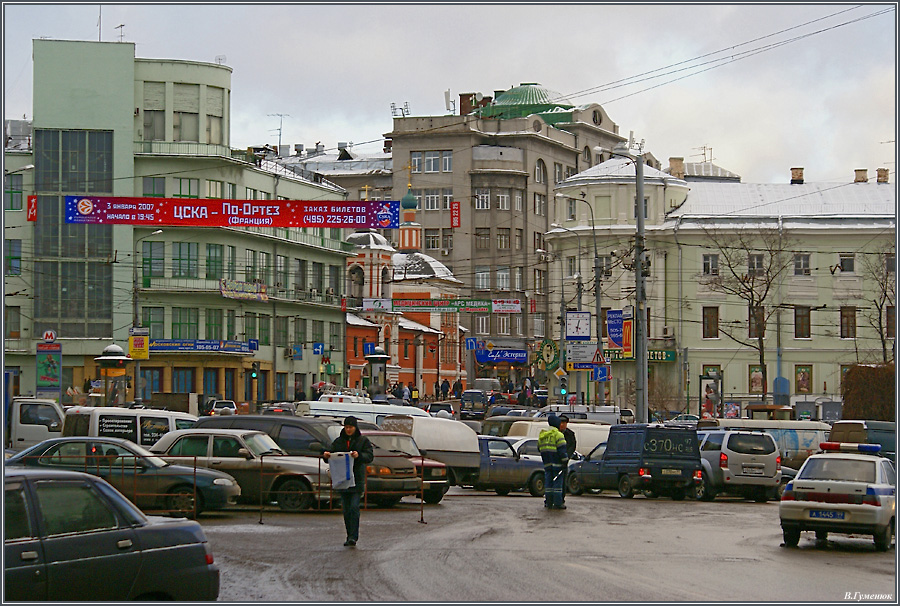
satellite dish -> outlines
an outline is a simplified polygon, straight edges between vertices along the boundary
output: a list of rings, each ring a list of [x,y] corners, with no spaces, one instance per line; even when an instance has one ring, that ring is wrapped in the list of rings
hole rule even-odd
[[[477,103],[480,103],[483,99],[484,98],[482,93],[478,92],[476,92],[475,95],[475,99]]]

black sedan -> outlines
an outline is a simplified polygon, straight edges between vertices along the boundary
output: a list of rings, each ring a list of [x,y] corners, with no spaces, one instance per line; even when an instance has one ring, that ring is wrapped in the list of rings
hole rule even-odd
[[[205,510],[222,509],[235,503],[242,491],[233,477],[223,472],[185,465],[172,465],[137,444],[121,438],[69,437],[46,440],[6,460],[6,466],[22,466],[76,470],[102,477],[144,510],[150,512],[165,512],[172,515],[192,517]]]
[[[137,600],[154,601],[215,601],[219,592],[219,572],[201,526],[195,521],[146,516],[107,482],[92,475],[66,470],[5,467],[4,532],[4,601],[92,602]]]

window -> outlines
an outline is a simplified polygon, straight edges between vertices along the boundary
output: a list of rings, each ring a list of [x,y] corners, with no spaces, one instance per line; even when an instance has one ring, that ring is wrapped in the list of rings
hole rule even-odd
[[[891,339],[895,339],[895,326],[896,322],[895,313],[895,306],[887,306],[885,310],[886,314],[886,338]]]
[[[545,336],[545,313],[538,313],[534,315],[534,331],[536,337],[541,337]]]
[[[718,254],[703,254],[703,275],[714,276],[719,274],[718,262],[719,258]]]
[[[165,177],[143,177],[143,197],[165,197]]]
[[[475,274],[475,286],[476,290],[490,290],[491,286],[490,279],[490,273],[491,275],[490,267],[486,266],[477,266]]]
[[[172,198],[199,198],[199,179],[193,178],[174,178],[176,188]]]
[[[422,152],[410,152],[410,159],[411,171],[414,173],[422,173]]]
[[[577,219],[577,199],[567,199],[567,220],[573,221]]]
[[[283,255],[277,255],[276,258],[275,277],[276,287],[282,289],[288,289],[288,258]]]
[[[498,314],[496,318],[497,330],[498,334],[505,335],[510,335],[510,319],[509,314]]]
[[[453,152],[448,150],[448,151],[441,151],[442,167],[442,172],[452,172],[452,162]]]
[[[173,141],[188,141],[199,142],[199,114],[192,112],[173,112]]]
[[[199,308],[186,308],[172,307],[172,339],[193,339],[195,340],[199,338]]]
[[[425,189],[424,206],[424,210],[439,210],[441,198],[441,189]]]
[[[341,332],[342,324],[337,322],[329,322],[329,346],[332,351],[339,351],[343,348],[340,347],[341,341]]]
[[[259,345],[271,345],[271,316],[264,314],[259,314],[258,319],[258,323]]]
[[[142,275],[144,278],[151,277],[164,277],[165,271],[164,242],[157,242],[144,240],[142,244]]]
[[[476,249],[490,249],[491,240],[490,235],[490,228],[475,228],[475,244]]]
[[[523,246],[524,240],[524,230],[517,228],[515,232],[515,250],[521,250]]]
[[[765,336],[765,318],[764,307],[758,306],[751,306],[749,312],[749,338],[757,338]]]
[[[524,335],[523,329],[522,316],[516,314],[512,316],[513,327],[515,335],[520,336]]]
[[[809,339],[811,336],[811,311],[809,306],[795,306],[794,311],[794,337],[797,338]]]
[[[570,277],[574,276],[579,273],[578,270],[578,258],[574,256],[567,256],[566,259],[566,276]]]
[[[272,284],[271,277],[272,273],[271,254],[266,252],[259,252],[259,269],[257,273],[257,278],[261,284],[270,285]]]
[[[810,276],[810,254],[806,253],[799,253],[794,255],[794,276]]]
[[[476,188],[475,193],[475,210],[490,210],[490,189],[486,188]]]
[[[220,199],[223,197],[224,183],[223,181],[211,180],[206,180],[207,188],[207,192],[206,197],[210,199]]]
[[[226,315],[226,333],[225,338],[228,340],[235,340],[238,338],[236,318],[236,310],[232,309],[228,309]]]
[[[510,228],[498,228],[497,233],[497,249],[510,249]]]
[[[518,291],[522,291],[524,289],[523,276],[524,271],[522,267],[516,267],[514,270],[514,289]]]
[[[296,317],[294,320],[294,344],[303,347],[307,341],[307,320],[302,318]]]
[[[561,163],[554,163],[554,183],[558,183],[564,180],[563,166]]]
[[[17,306],[4,306],[5,318],[5,338],[18,339],[21,337],[21,308]]]
[[[5,210],[21,210],[23,207],[23,174],[11,174],[5,176],[4,207]]]
[[[648,217],[649,198],[645,196],[644,201],[643,209],[644,213],[644,219],[647,219]],[[634,210],[634,214],[635,220],[637,217],[637,199],[635,196]]]
[[[452,228],[442,229],[442,247],[448,251],[453,249],[453,232]]]
[[[537,160],[535,167],[535,183],[539,183],[539,184],[547,182],[547,171],[545,163],[541,160]]]
[[[840,308],[840,338],[852,339],[856,337],[856,306],[844,306]]]
[[[254,282],[257,276],[257,251],[247,249],[245,252],[245,282]]]
[[[436,151],[426,151],[424,155],[424,173],[435,173],[440,171],[440,152]]]
[[[224,314],[222,309],[206,309],[205,318],[206,316],[205,339],[212,340],[219,340],[223,339],[223,320]]]
[[[256,313],[250,312],[245,312],[244,317],[244,340],[257,339],[257,320]]]
[[[510,289],[510,267],[499,267],[496,274],[497,282],[497,289],[507,291]]]
[[[706,339],[711,339],[718,338],[719,334],[718,333],[719,311],[718,307],[703,307],[702,314],[702,337]]]
[[[247,187],[245,190],[245,199],[250,200],[254,200],[258,199],[258,191],[255,189]]]
[[[312,288],[321,293],[324,288],[324,263],[314,262],[312,264]]]
[[[224,277],[224,266],[223,261],[224,245],[220,244],[207,244],[206,251],[206,279],[212,279],[219,280]]]
[[[523,211],[523,196],[522,192],[517,190],[514,194],[514,209],[517,211]]]
[[[18,239],[9,239],[5,241],[5,262],[4,267],[6,276],[12,276],[21,275],[22,271],[21,264],[21,253],[22,241]]]
[[[476,315],[476,333],[485,335],[490,334],[490,316],[485,314]]]
[[[534,286],[536,294],[541,294],[545,292],[546,284],[546,270],[534,269]]]
[[[885,271],[887,275],[895,273],[896,269],[896,257],[895,253],[885,253],[884,256]]]
[[[199,245],[195,242],[172,242],[173,266],[172,277],[198,277],[198,253]]]
[[[442,206],[443,210],[450,210],[453,199],[453,192],[452,188],[444,188],[442,191]]]
[[[533,246],[535,250],[540,249],[544,249],[543,233],[539,232],[533,232]]]
[[[501,190],[497,195],[497,206],[498,210],[510,210],[510,198],[508,190]]]
[[[324,342],[324,321],[320,320],[312,320],[312,341],[322,343]]]
[[[164,339],[164,308],[160,307],[142,307],[142,326],[149,328],[149,337],[152,339]]]
[[[116,515],[90,484],[84,481],[67,481],[63,482],[36,482],[35,487],[46,534],[52,536],[115,529],[118,525]],[[72,515],[76,511],[80,515]]]
[[[753,277],[762,277],[765,275],[764,260],[764,255],[754,253],[748,255],[748,274]]]
[[[534,200],[534,214],[540,216],[546,216],[547,208],[547,195],[535,193]]]
[[[586,146],[585,146],[582,153],[582,158],[584,162],[588,163],[588,166],[590,166],[591,158],[591,152],[590,147]]]
[[[841,273],[851,273],[851,274],[855,272],[855,255],[852,253],[841,253],[839,256],[839,266]]]
[[[425,248],[430,250],[434,250],[440,248],[441,238],[440,229],[425,229]]]

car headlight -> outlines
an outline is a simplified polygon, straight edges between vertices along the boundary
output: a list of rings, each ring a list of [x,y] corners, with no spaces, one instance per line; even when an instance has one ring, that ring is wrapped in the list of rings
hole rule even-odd
[[[366,469],[368,475],[391,475],[391,471],[389,467],[383,466],[379,466],[369,465]]]
[[[235,484],[232,480],[225,478],[217,478],[213,480],[213,484],[215,485],[226,486],[231,486]]]
[[[446,476],[446,470],[445,466],[440,468],[433,468],[431,472],[432,477],[433,476]]]

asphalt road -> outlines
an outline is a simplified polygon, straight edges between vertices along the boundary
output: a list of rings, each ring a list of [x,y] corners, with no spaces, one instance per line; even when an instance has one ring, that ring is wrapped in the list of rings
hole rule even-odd
[[[242,602],[271,601],[439,601],[443,602],[604,601],[727,601],[855,602],[880,593],[896,603],[896,549],[876,553],[870,536],[830,535],[827,544],[817,545],[812,533],[804,533],[798,549],[783,548],[776,501],[764,504],[725,497],[710,503],[646,498],[623,499],[613,492],[567,498],[567,511],[545,511],[541,500],[519,492],[503,497],[489,493],[453,488],[439,505],[424,507],[424,522],[418,503],[408,498],[395,509],[363,510],[359,544],[355,549],[341,546],[345,538],[340,510],[286,514],[273,509],[262,514],[252,510],[204,515],[200,518],[221,571],[220,600]]]

